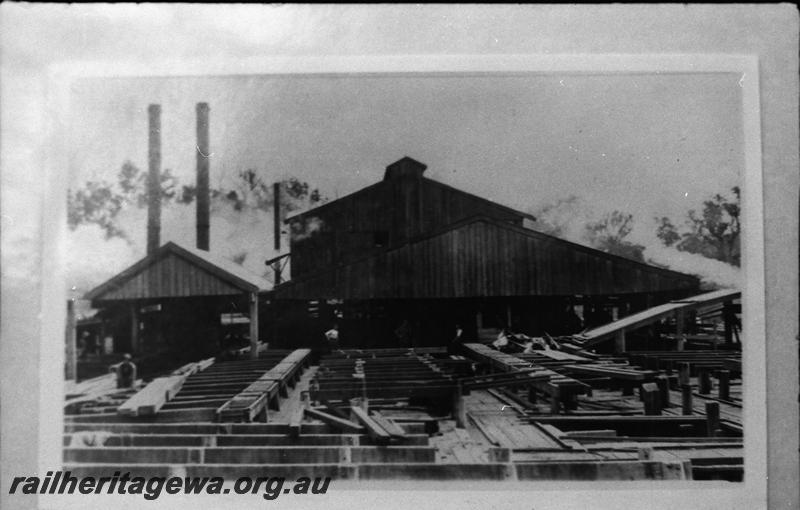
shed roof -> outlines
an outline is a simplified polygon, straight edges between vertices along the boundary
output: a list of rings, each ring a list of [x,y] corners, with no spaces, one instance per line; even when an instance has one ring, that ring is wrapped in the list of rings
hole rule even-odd
[[[384,179],[373,184],[365,187],[336,199],[319,205],[309,210],[303,211],[288,217],[284,221],[284,223],[291,223],[300,219],[320,214],[320,212],[336,207],[346,200],[360,199],[371,194],[385,186],[388,179]],[[536,221],[535,216],[529,213],[517,210],[513,208],[486,198],[459,189],[439,181],[422,176],[419,180],[423,185],[448,191],[452,193],[478,201],[492,207],[510,214]]]
[[[168,242],[134,264],[87,293],[85,298],[94,301],[126,300],[137,299],[218,295],[228,295],[269,290],[272,286],[268,281],[226,258],[205,251],[179,245],[173,242]]]

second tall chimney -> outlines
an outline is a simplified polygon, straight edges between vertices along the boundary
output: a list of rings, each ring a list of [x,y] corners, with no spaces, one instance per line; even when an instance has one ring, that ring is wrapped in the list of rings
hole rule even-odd
[[[147,254],[154,252],[160,245],[161,181],[161,142],[160,137],[161,125],[160,121],[161,107],[155,103],[148,106],[149,130],[148,148],[149,152],[149,164],[147,182],[148,216],[147,231]]]
[[[209,165],[210,152],[209,141],[209,107],[207,103],[198,103],[196,107],[197,129],[197,174],[196,179],[197,207],[196,211],[197,249],[208,251],[209,247],[210,228]]]

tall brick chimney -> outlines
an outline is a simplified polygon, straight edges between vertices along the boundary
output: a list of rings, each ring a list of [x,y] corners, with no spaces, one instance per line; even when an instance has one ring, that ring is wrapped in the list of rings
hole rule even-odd
[[[148,147],[149,165],[147,181],[148,214],[147,235],[147,254],[154,252],[160,245],[161,188],[160,180],[161,168],[161,141],[160,137],[161,125],[160,121],[161,109],[160,105],[152,104],[148,106],[149,128],[149,142]]]
[[[197,152],[196,158],[196,191],[197,195],[196,210],[196,226],[197,232],[196,245],[198,249],[208,251],[210,243],[210,222],[209,167],[210,150],[209,137],[209,105],[205,103],[197,103],[196,109]]]

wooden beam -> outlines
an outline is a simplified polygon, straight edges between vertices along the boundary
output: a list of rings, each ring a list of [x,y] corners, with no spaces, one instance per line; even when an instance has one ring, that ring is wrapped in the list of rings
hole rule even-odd
[[[643,381],[655,376],[656,372],[649,370],[645,371],[631,367],[617,367],[598,365],[579,365],[564,365],[563,368],[570,372],[595,375],[608,377],[614,379],[638,381]]]
[[[372,419],[392,436],[402,438],[406,438],[406,433],[397,423],[390,419],[383,416],[379,412],[375,411],[372,416]]]
[[[188,375],[179,375],[177,376],[161,377],[153,380],[143,389],[135,394],[124,403],[118,407],[117,414],[125,416],[139,416],[154,415],[163,407],[165,403],[171,400],[179,391],[188,377]]]
[[[318,409],[310,408],[305,408],[305,414],[310,417],[317,419],[345,433],[354,433],[359,434],[365,431],[364,427],[352,421],[329,414]]]
[[[363,424],[366,429],[369,436],[379,442],[388,442],[390,438],[390,434],[373,420],[368,416],[367,412],[357,406],[352,406],[351,411],[356,420],[362,424]]]

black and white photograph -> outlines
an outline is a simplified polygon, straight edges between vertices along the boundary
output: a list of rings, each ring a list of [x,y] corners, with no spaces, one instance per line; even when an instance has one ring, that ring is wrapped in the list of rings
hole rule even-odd
[[[36,176],[3,177],[4,314],[8,285],[34,277],[42,292],[37,391],[40,427],[39,469],[24,471],[3,462],[2,490],[12,502],[37,494],[42,508],[163,505],[361,507],[392,493],[388,506],[465,506],[447,495],[477,491],[467,506],[540,507],[538,498],[501,499],[547,489],[541,508],[604,503],[604,492],[650,505],[650,498],[677,498],[699,509],[737,500],[745,508],[767,508],[768,422],[770,320],[768,223],[772,217],[763,144],[763,64],[751,52],[507,52],[503,55],[450,52],[427,55],[399,49],[391,56],[325,53],[326,41],[358,39],[334,13],[372,22],[456,13],[455,8],[383,6],[213,6],[176,40],[187,47],[245,27],[229,57],[203,62],[202,52],[164,64],[146,56],[135,65],[108,61],[103,51],[48,68],[44,120],[37,120],[48,140],[42,163],[51,178],[43,188],[40,260],[15,248],[36,242],[6,210],[31,200],[24,190]],[[130,6],[114,21],[114,5],[86,11],[84,33],[105,17],[121,25],[171,27],[181,7]],[[797,335],[797,179],[794,175],[784,256],[794,285],[782,331]],[[256,21],[318,49],[312,56],[261,52]],[[589,13],[575,5],[543,9],[506,6],[507,12],[556,19],[559,13]],[[786,391],[794,405],[784,423],[797,423],[797,345]],[[3,369],[25,361],[3,341]],[[12,431],[6,419],[21,409],[3,398],[3,436]],[[466,13],[499,14],[489,6],[461,6]],[[328,28],[328,38],[308,42],[315,26]],[[3,26],[20,13],[18,3],[3,11]],[[789,431],[783,443],[797,451],[798,433]],[[773,4],[764,19],[787,10]],[[10,143],[26,134],[8,130]],[[87,46],[103,40],[84,34]]]

